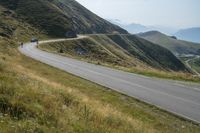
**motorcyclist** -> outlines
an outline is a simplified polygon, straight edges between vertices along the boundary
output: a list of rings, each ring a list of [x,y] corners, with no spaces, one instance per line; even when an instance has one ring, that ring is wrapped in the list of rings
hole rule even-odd
[[[23,42],[21,42],[20,46],[21,44],[21,48],[23,48]]]

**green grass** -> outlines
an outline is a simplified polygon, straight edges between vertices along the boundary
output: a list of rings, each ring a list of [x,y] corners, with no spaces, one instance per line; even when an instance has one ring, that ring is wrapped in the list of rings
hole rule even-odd
[[[2,0],[0,3],[2,5],[7,8],[12,10],[15,11],[17,18],[20,18],[21,20],[26,22],[30,24],[35,27],[36,27],[50,36],[64,37],[66,33],[66,31],[72,31],[71,27],[71,19],[64,15],[50,3],[48,1],[38,0],[20,0],[16,1],[10,0]],[[26,10],[29,9],[29,11]],[[46,21],[47,19],[48,21],[48,22]]]
[[[194,57],[196,58],[192,60],[188,63],[191,65],[192,69],[196,70],[199,74],[200,72],[200,58],[198,58]]]
[[[182,71],[186,71],[186,69],[182,62],[181,62],[168,50],[158,45],[152,43],[143,39],[137,37],[133,35],[127,35],[123,36],[115,35],[114,35],[107,36],[110,38],[116,43],[123,48],[129,52],[127,53],[129,53],[147,64],[155,68],[157,68],[165,70]]]

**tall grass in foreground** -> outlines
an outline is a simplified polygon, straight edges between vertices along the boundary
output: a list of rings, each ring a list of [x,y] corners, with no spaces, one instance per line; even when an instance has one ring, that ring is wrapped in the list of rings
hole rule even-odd
[[[87,103],[82,101],[82,99],[75,96],[68,89],[63,86],[52,86],[41,81],[37,79],[32,78],[22,73],[19,73],[4,69],[1,73],[0,78],[0,129],[1,132],[67,132],[105,132],[109,131],[116,132],[132,132],[133,130],[131,124],[117,117],[108,115],[109,116],[102,116],[100,112],[96,111],[96,109],[90,107]]]

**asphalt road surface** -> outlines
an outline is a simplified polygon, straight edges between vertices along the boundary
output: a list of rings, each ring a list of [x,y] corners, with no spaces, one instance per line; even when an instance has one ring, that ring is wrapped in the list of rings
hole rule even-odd
[[[60,69],[72,74],[104,86],[116,91],[141,100],[148,103],[156,106],[163,109],[180,116],[191,120],[200,123],[200,85],[196,84],[179,82],[168,80],[164,80],[155,78],[151,78],[131,73],[121,71],[109,68],[80,61],[66,57],[61,56],[56,54],[45,52],[36,48],[36,43],[26,43],[23,47],[19,47],[20,52],[27,56],[44,63],[49,65]],[[62,40],[57,40],[43,41],[43,43],[54,41],[63,41],[68,39],[60,39]]]

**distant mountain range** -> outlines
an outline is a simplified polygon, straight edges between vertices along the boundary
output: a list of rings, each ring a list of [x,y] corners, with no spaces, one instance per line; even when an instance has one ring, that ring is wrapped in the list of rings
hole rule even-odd
[[[115,19],[116,20],[114,20],[111,19],[107,21],[111,21],[109,22],[113,23],[127,30],[130,33],[135,34],[151,31],[159,31],[165,34],[171,35],[178,31],[178,29],[176,29],[168,27],[155,25],[156,26],[147,26],[140,24],[133,23],[129,24],[125,24],[119,20]]]
[[[174,34],[176,37],[182,40],[188,40],[186,41],[196,42],[200,43],[200,27],[194,27],[196,28],[191,28],[179,30],[178,32]]]
[[[200,43],[200,27],[197,27],[185,29],[181,29],[181,30],[168,27],[160,26],[147,26],[140,24],[133,23],[129,24],[125,24],[119,20],[115,19],[117,20],[107,20],[125,29],[130,33],[135,34],[147,32],[152,31],[158,31],[165,34],[170,35],[176,36],[178,39],[187,41]]]

